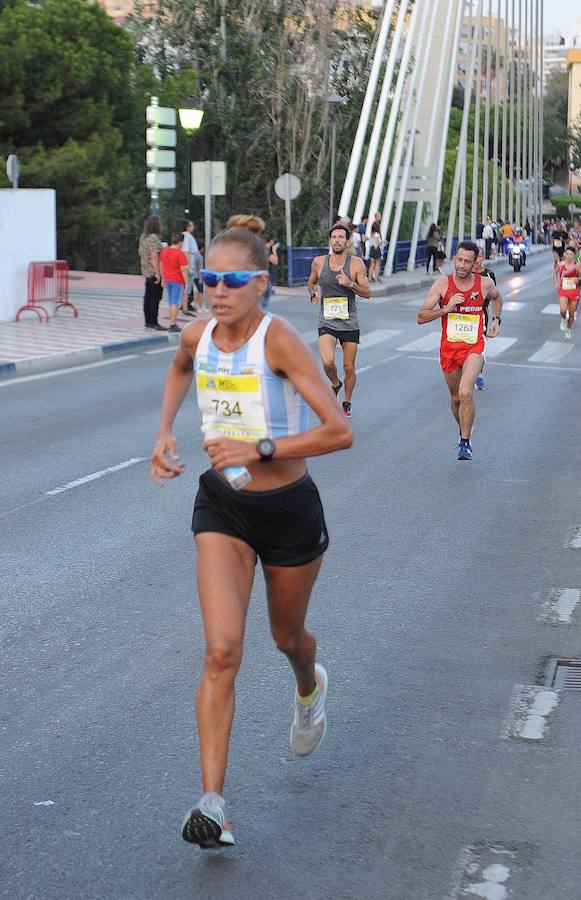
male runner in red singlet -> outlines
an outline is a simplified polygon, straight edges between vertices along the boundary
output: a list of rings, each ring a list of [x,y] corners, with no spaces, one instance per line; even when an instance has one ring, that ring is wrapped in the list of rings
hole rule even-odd
[[[477,245],[468,241],[459,243],[455,259],[455,275],[436,279],[418,315],[418,324],[425,324],[442,318],[442,335],[440,349],[441,366],[451,395],[452,412],[460,428],[460,437],[458,447],[458,460],[472,460],[470,437],[475,416],[475,405],[473,396],[474,384],[481,370],[486,339],[484,320],[484,307],[487,300],[493,300],[494,316],[488,330],[488,337],[493,338],[498,335],[501,322],[502,298],[492,279],[472,273],[479,253]]]
[[[570,246],[565,249],[562,261],[558,263],[555,273],[555,287],[557,288],[561,319],[560,327],[564,334],[565,339],[570,340],[572,336],[572,328],[578,303],[580,298],[580,288],[581,264],[576,262],[574,247]]]

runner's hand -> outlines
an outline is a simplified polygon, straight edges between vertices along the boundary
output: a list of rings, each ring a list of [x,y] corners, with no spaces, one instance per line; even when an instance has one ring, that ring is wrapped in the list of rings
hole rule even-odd
[[[310,301],[312,305],[317,304],[320,300],[320,292],[319,290],[315,290],[312,294],[310,298]]]
[[[166,479],[174,478],[178,476],[182,473],[184,466],[179,460],[177,453],[176,439],[171,433],[158,438],[151,457],[150,477],[158,486],[162,486]],[[167,455],[171,456],[172,462],[168,460]]]
[[[224,437],[213,438],[204,442],[202,447],[207,452],[213,467],[220,470],[232,466],[244,466],[249,464],[258,460],[259,456],[255,444],[242,441],[237,441]]]
[[[490,324],[488,329],[487,336],[491,338],[498,336],[500,328],[498,321],[493,319],[493,320]]]
[[[341,270],[337,277],[337,281],[341,286],[348,287],[351,283],[351,279]]]
[[[461,305],[465,302],[465,298],[463,294],[458,293],[452,296],[444,308],[444,312],[453,312],[455,308],[459,305]]]

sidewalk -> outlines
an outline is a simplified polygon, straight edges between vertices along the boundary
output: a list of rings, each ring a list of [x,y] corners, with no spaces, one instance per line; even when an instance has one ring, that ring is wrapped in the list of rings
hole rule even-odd
[[[80,315],[75,319],[70,309],[61,310],[56,317],[52,315],[48,323],[38,321],[35,314],[27,313],[21,321],[0,323],[0,377],[29,374],[75,366],[98,361],[109,355],[178,343],[179,335],[145,331],[143,315],[143,280],[141,276],[72,271],[70,275],[70,298],[77,308]],[[426,275],[424,268],[409,272],[401,272],[372,285],[372,296],[396,296],[402,293],[428,288],[434,281],[434,275]],[[278,286],[272,301],[274,311],[278,302],[289,297],[305,296],[306,287]],[[159,320],[161,324],[169,325],[168,307],[164,298],[160,306]],[[501,263],[508,266],[505,256],[487,262],[492,268]],[[530,254],[549,251],[549,247],[539,245],[531,248]],[[184,325],[193,319],[179,316],[178,322]],[[449,263],[444,269],[444,275],[452,271]]]

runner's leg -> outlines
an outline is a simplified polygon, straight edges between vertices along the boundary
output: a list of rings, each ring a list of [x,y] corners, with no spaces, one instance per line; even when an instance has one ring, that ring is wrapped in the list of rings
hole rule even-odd
[[[324,370],[332,385],[336,388],[340,383],[335,362],[335,352],[337,340],[333,335],[324,334],[319,336],[318,341],[319,350]]]
[[[574,300],[568,300],[568,326],[569,330],[571,330],[574,322],[577,305],[578,301]]]
[[[342,342],[343,358],[344,378],[345,392],[345,402],[351,402],[352,395],[355,387],[356,379],[355,363],[358,346],[356,342]]]
[[[256,556],[253,550],[242,541],[220,533],[206,532],[196,535],[197,559],[197,585],[204,625],[206,649],[203,673],[198,686],[196,698],[196,711],[199,736],[203,791],[222,794],[227,763],[230,736],[235,706],[234,681],[241,662],[246,615],[255,571]]]
[[[559,295],[558,298],[560,312],[561,318],[563,321],[561,324],[561,330],[564,330],[566,326],[565,325],[567,318],[569,304],[567,298],[563,296]]]
[[[460,406],[459,391],[459,387],[462,374],[462,369],[459,367],[452,371],[443,373],[446,382],[450,392],[451,398],[451,407],[452,413],[458,424],[458,427],[460,431],[460,425],[459,410]]]
[[[271,631],[278,649],[286,655],[295,673],[299,695],[307,697],[315,690],[315,677],[316,639],[312,633],[305,629],[304,625],[311,592],[322,562],[322,555],[316,559],[302,566],[284,567],[263,566],[267,589],[268,607]]]
[[[473,392],[475,381],[480,371],[482,360],[482,354],[470,353],[466,359],[462,368],[462,373],[458,392],[460,403],[459,407],[460,435],[464,440],[469,440],[472,429],[476,411]]]

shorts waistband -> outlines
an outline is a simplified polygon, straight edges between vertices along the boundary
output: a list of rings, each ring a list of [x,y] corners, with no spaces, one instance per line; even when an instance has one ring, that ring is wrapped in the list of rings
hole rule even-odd
[[[212,480],[213,484],[217,486],[230,494],[234,494],[238,497],[245,498],[266,498],[278,495],[293,490],[302,485],[312,481],[311,477],[308,471],[297,480],[277,488],[264,491],[251,491],[237,490],[233,488],[217,474],[213,467],[203,472],[201,478],[207,476]]]

